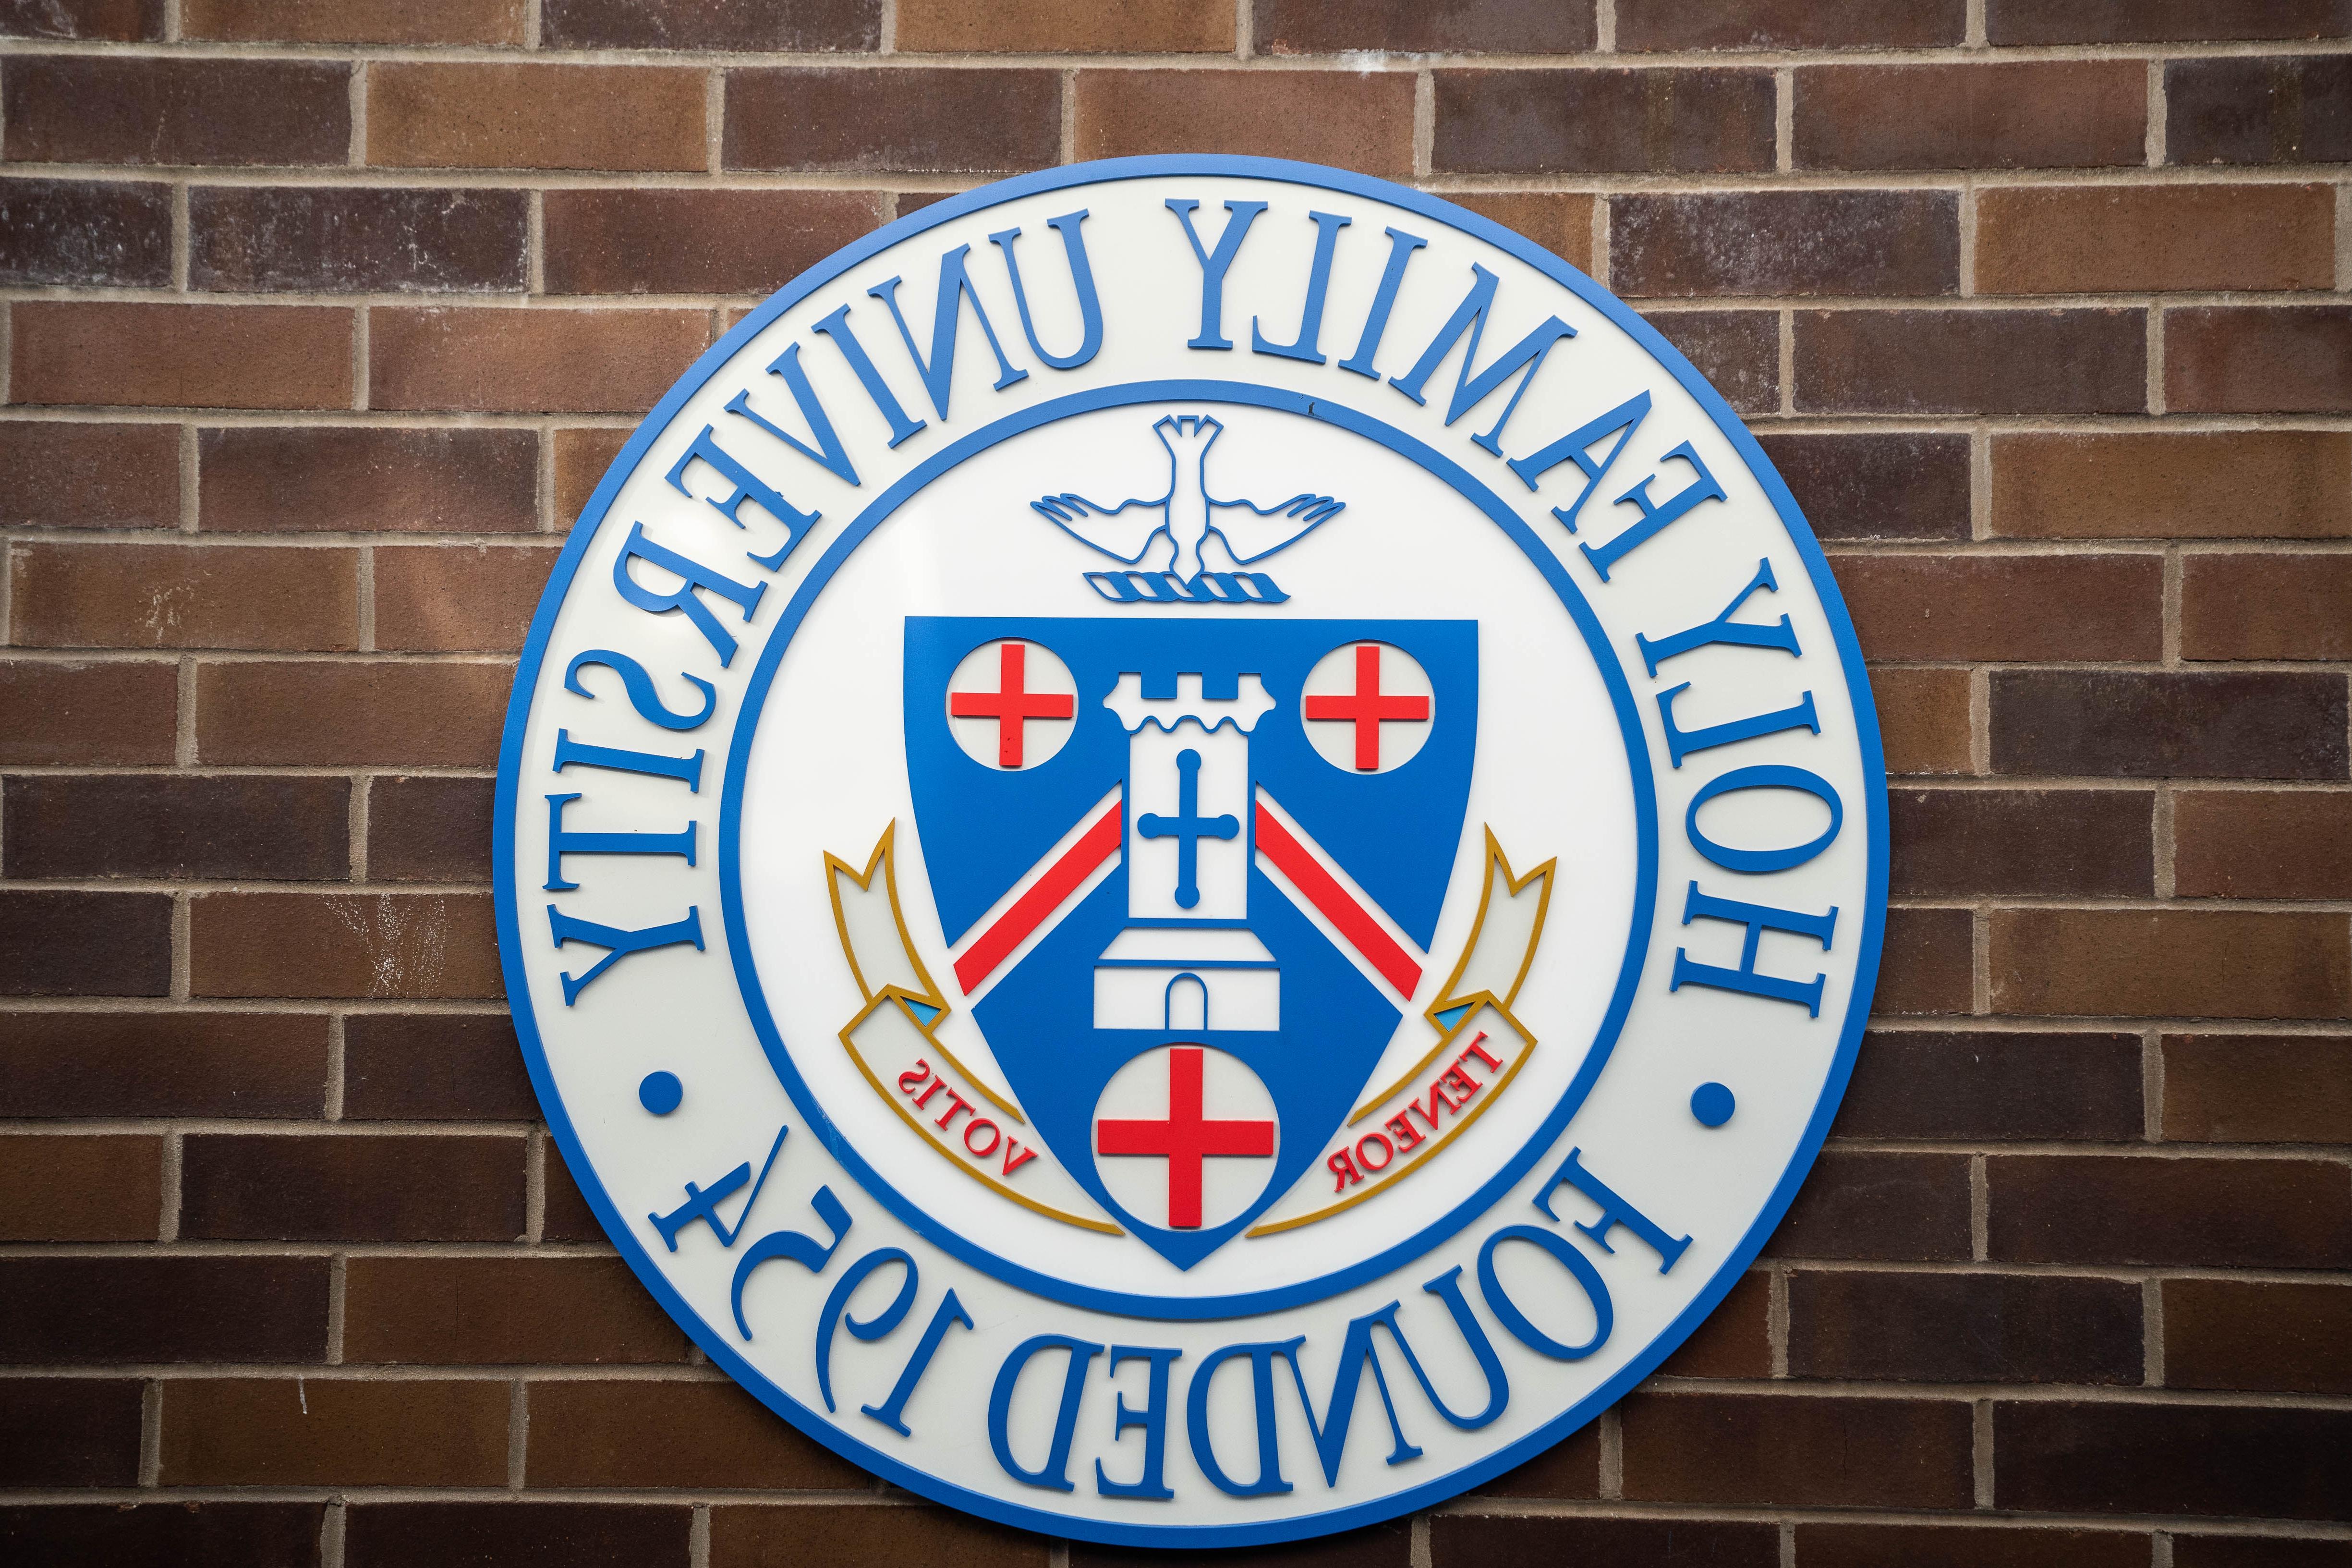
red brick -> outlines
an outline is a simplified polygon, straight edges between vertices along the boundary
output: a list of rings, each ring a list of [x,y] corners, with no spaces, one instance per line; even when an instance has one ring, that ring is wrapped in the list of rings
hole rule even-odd
[[[2336,554],[2191,554],[2185,558],[2182,588],[2182,653],[2191,659],[2352,659],[2352,558]]]
[[[162,184],[117,181],[93,182],[40,179],[12,179],[0,183],[0,283],[15,286],[60,285],[164,287],[171,281],[171,188]]]
[[[1759,441],[1802,510],[1816,535],[1824,540],[1895,540],[1966,539],[1970,531],[1969,441],[1963,436],[1898,432],[1894,433],[1762,435]]]
[[[2171,1387],[2262,1390],[2312,1394],[2352,1394],[2352,1288],[2341,1283],[2262,1283],[2207,1279],[2167,1280],[2163,1286],[2165,1382]]]
[[[2150,1536],[2120,1530],[2097,1531],[1936,1525],[1801,1523],[1794,1531],[1799,1560],[1810,1568],[1877,1568],[1895,1563],[1908,1568],[2146,1568],[2151,1556]]]
[[[138,1484],[143,1384],[128,1380],[47,1377],[0,1380],[0,1483],[14,1488],[86,1487],[130,1487]],[[11,1542],[10,1521],[0,1514],[0,1547]]]
[[[1794,77],[1793,156],[1795,167],[1867,170],[2137,165],[2144,162],[2146,71],[2140,62],[2082,60],[2026,63],[1822,66],[1799,68]]]
[[[2327,185],[2195,185],[2011,188],[1984,191],[1977,198],[1976,288],[1985,293],[2062,293],[2161,290],[2329,289],[2334,278],[2334,194]]]
[[[819,1563],[836,1568],[890,1568],[923,1562],[957,1564],[957,1568],[1046,1568],[1049,1547],[1045,1538],[996,1525],[963,1513],[925,1507],[825,1506],[792,1508],[718,1506],[710,1513],[709,1568],[791,1568]],[[1099,1550],[1079,1546],[1072,1552],[1072,1568],[1080,1568],[1079,1552]],[[1375,1559],[1367,1568],[1395,1568]]]
[[[200,435],[201,487],[199,527],[207,531],[517,532],[536,530],[538,437],[528,430],[241,426],[204,430]]]
[[[0,1342],[8,1345],[11,1360],[24,1364],[190,1362],[320,1363],[326,1352],[330,1261],[324,1258],[160,1256],[100,1258],[50,1255],[0,1258]]]
[[[2142,412],[2147,405],[2145,313],[2131,310],[1889,310],[1798,311],[1795,316],[1795,404],[1806,412],[2079,414]]]
[[[2115,1033],[1873,1031],[1866,1035],[1833,1126],[1833,1135],[1853,1138],[1979,1141],[2137,1140],[2143,1132],[2142,1046],[2137,1035]]]
[[[560,429],[554,432],[554,513],[559,526],[568,527],[577,521],[619,452],[634,432],[629,429],[584,427]]]
[[[136,42],[162,40],[165,35],[165,0],[12,0],[0,9],[0,36]]]
[[[560,551],[554,547],[492,548],[479,545],[380,549],[374,552],[376,646],[386,650],[457,651],[520,649]]]
[[[190,280],[194,288],[229,290],[312,289],[329,291],[520,290],[524,287],[529,196],[523,191],[238,186],[194,188],[190,194]]]
[[[506,412],[641,412],[655,404],[709,342],[708,317],[704,311],[681,310],[520,310],[482,308],[378,309],[371,319],[370,404],[383,408]]]
[[[1601,1497],[1601,1446],[1598,1423],[1589,1423],[1534,1458],[1477,1488],[1472,1496],[1510,1498],[1597,1499]]]
[[[1991,528],[1998,536],[2066,538],[2328,538],[2352,535],[2352,434],[2314,431],[2236,431],[2207,433],[2135,433],[2108,435],[1997,434],[1991,438]]]
[[[1770,73],[1759,70],[1658,68],[1643,70],[1440,70],[1435,73],[1435,119],[1431,166],[1439,173],[1480,174],[1633,173],[1759,173],[1774,167],[1774,90]]]
[[[1972,915],[1967,909],[1896,908],[1887,910],[1881,964],[1872,1002],[1873,1013],[1893,1015],[1971,1012],[1973,993]]]
[[[1589,1516],[1486,1517],[1441,1512],[1431,1517],[1432,1563],[1438,1568],[1550,1568],[1565,1563],[1638,1563],[1667,1568],[1777,1568],[1780,1561],[1778,1527],[1769,1523],[1699,1520],[1645,1519]]]
[[[169,1382],[163,1392],[160,1485],[171,1486],[234,1485],[436,1486],[504,1486],[507,1475],[508,1388],[502,1382],[360,1382],[346,1378],[191,1379]]]
[[[1236,46],[1235,8],[1219,0],[1176,0],[1165,5],[1097,4],[1085,0],[902,0],[897,16],[896,47],[902,51],[920,53],[1232,53]],[[1258,23],[1259,48],[1277,53],[1301,52],[1267,39],[1267,20],[1262,14]]]
[[[704,71],[666,68],[503,63],[413,63],[379,61],[369,68],[365,163],[376,166],[698,172],[707,168]]]
[[[1818,0],[1722,0],[1698,6],[1686,0],[1618,0],[1615,47],[1624,51],[1764,48],[1923,47],[1962,43],[1966,30],[1966,0],[1887,0],[1867,5],[1822,4]]]
[[[1770,1280],[1764,1272],[1745,1273],[1691,1335],[1656,1369],[1657,1377],[1762,1379],[1771,1375],[1769,1318]]]
[[[155,1239],[161,1220],[163,1139],[156,1136],[46,1135],[0,1136],[0,1241],[136,1241]]]
[[[13,638],[19,646],[58,647],[200,647],[278,650],[350,650],[359,647],[358,555],[352,551],[200,547],[173,544],[54,544],[35,542],[13,548]]]
[[[2135,1283],[2068,1277],[1800,1270],[1789,1281],[1789,1371],[1795,1377],[1897,1382],[2140,1384],[2144,1360],[2140,1289]]]
[[[2329,37],[2343,36],[2352,26],[2352,14],[2342,0],[2139,0],[2120,6],[2108,0],[1987,0],[1987,39],[1995,46]]]
[[[1450,193],[1447,200],[1515,231],[1588,273],[1592,270],[1592,217],[1599,198],[1584,194],[1529,192]]]
[[[2164,1138],[2181,1142],[2352,1143],[2352,1037],[2338,1036],[2167,1035],[2162,1039],[2164,1071]]]
[[[27,301],[11,307],[13,338],[8,386],[12,401],[40,404],[114,404],[149,406],[286,409],[349,407],[352,398],[352,311],[346,308]]]
[[[2352,1411],[2211,1405],[2039,1401],[1995,1404],[1993,1416],[1994,1507],[2004,1509],[2139,1514],[2246,1516],[2335,1521],[2352,1519]]]
[[[990,172],[1034,168],[1059,161],[1060,74],[1044,70],[801,67],[737,69],[727,72],[723,159],[725,168],[848,172]]]
[[[1974,893],[2148,897],[2154,894],[2153,796],[2153,792],[2087,790],[1906,790],[1891,793],[1892,847],[1889,888],[1897,896],[1956,896]]]
[[[1767,1248],[1772,1258],[1929,1260],[1965,1259],[1971,1254],[1968,1158],[1962,1155],[1870,1152],[1833,1150],[1822,1153]]]
[[[404,661],[308,661],[203,665],[197,672],[198,755],[209,764],[493,766],[511,672],[502,666]]]
[[[564,1488],[626,1488],[861,1489],[873,1484],[868,1474],[799,1433],[731,1382],[539,1382],[529,1386],[530,1432],[526,1472],[533,1486]]]
[[[38,1504],[0,1508],[0,1545],[24,1562],[46,1563],[104,1563],[110,1568],[250,1568],[257,1564],[314,1565],[327,1510],[324,1502],[182,1502],[133,1505],[113,1502],[86,1504]]]
[[[2352,795],[2335,793],[2242,791],[2181,791],[2175,798],[2176,892],[2182,896],[2301,899],[2352,899]]]
[[[11,778],[5,782],[5,816],[0,819],[5,862],[13,878],[95,878],[331,879],[349,875],[349,783],[341,778],[75,774]]]
[[[368,829],[368,873],[372,880],[488,882],[495,781],[471,778],[380,776],[370,786]]]
[[[873,49],[879,45],[880,0],[669,0],[650,6],[640,0],[545,0],[541,42],[552,47],[819,51]],[[899,49],[920,47],[908,40],[902,21]]]
[[[285,41],[331,43],[521,45],[524,41],[525,0],[183,0],[182,34],[183,37],[262,42]]]
[[[1777,413],[1780,401],[1778,320],[1773,312],[1759,310],[1673,310],[1651,312],[1645,319],[1690,361],[1695,370],[1738,412],[1750,415]]]
[[[1611,286],[1625,296],[1765,295],[1950,295],[1958,291],[1958,195],[1951,192],[1811,190],[1694,195],[1621,195],[1611,199]]]
[[[1835,563],[1837,579],[1867,658],[1888,660],[2156,660],[2162,652],[2162,560],[2155,555],[1937,556],[1906,555],[1842,555]]]
[[[551,293],[769,294],[840,247],[886,222],[884,195],[861,191],[637,190],[572,189],[545,193],[546,287]]]
[[[1412,163],[1413,78],[1392,71],[1283,73],[1231,70],[1080,71],[1076,87],[1075,156],[1088,159],[1169,153],[1247,153],[1279,145],[1287,156],[1394,178],[1409,177]]]
[[[1491,0],[1480,5],[1443,6],[1412,4],[1411,0],[1375,0],[1340,7],[1308,0],[1254,0],[1254,48],[1269,55],[1340,54],[1365,51],[1423,54],[1504,53],[1508,54],[1575,53],[1592,49],[1598,28],[1591,0]],[[1222,49],[1233,47],[1231,29],[1209,47]]]
[[[2335,675],[2263,672],[2022,670],[1995,670],[1990,683],[1991,760],[1995,773],[2159,777],[2341,779],[2347,777],[2346,685]]]
[[[1194,1563],[1226,1562],[1251,1564],[1280,1563],[1286,1568],[1407,1568],[1414,1559],[1412,1521],[1402,1518],[1340,1531],[1264,1552],[1193,1558]],[[1121,1548],[1072,1543],[1069,1553],[1070,1568],[1156,1568],[1168,1561],[1164,1547]]]
[[[433,1258],[353,1258],[348,1266],[344,1352],[350,1362],[446,1364],[618,1364],[684,1363],[687,1341],[624,1263],[614,1258],[519,1257]]]
[[[524,1227],[524,1142],[517,1137],[441,1135],[284,1135],[198,1134],[184,1142],[181,1236],[199,1240],[507,1241],[520,1239]]]
[[[503,994],[489,900],[485,895],[405,893],[362,895],[258,892],[201,894],[192,901],[190,944],[193,990],[196,995],[244,997],[310,995],[379,998],[494,998]]]
[[[43,421],[0,423],[0,526],[123,528],[176,528],[179,517],[179,430],[170,425],[88,424]]]
[[[2339,1164],[2298,1159],[2167,1158],[2151,1155],[1996,1156],[1988,1161],[1990,1257],[1998,1260],[2034,1263],[2163,1264],[2283,1268],[2341,1268],[2352,1260],[2352,1191]]]
[[[317,1117],[322,1110],[327,1065],[327,1019],[322,1016],[175,1011],[168,1013],[0,1013],[0,1118],[154,1117]]]
[[[1636,1501],[1701,1501],[1743,1505],[1851,1506],[1968,1508],[1971,1500],[1971,1414],[1965,1402],[1675,1393],[1635,1394],[1621,1404],[1624,1497]]]
[[[348,65],[341,62],[102,57],[92,55],[18,55],[0,64],[0,91],[9,107],[0,153],[12,162],[187,165],[341,165],[347,162],[351,136]]]
[[[1881,727],[1886,768],[1890,775],[1963,773],[1969,772],[1970,749],[1969,676],[1965,670],[1878,668],[1869,671],[1871,689]]]
[[[2332,413],[2352,409],[2352,306],[2189,308],[2165,314],[2165,379],[2168,407],[2171,412],[2258,413]]]
[[[2011,1015],[2279,1018],[2336,1018],[2352,1012],[2352,955],[2347,955],[2346,918],[2342,915],[2191,910],[2110,910],[2025,909],[1994,910],[1990,942],[1993,1010]]]
[[[2342,55],[2299,57],[2271,56],[2167,61],[2164,73],[2168,109],[2167,159],[2173,164],[2332,163],[2352,158],[2352,60]]]
[[[538,1107],[509,1018],[500,1015],[365,1014],[346,1019],[343,1114],[346,1120],[534,1121]]]
[[[565,1502],[444,1502],[359,1503],[345,1511],[344,1562],[348,1568],[413,1568],[418,1564],[555,1563],[569,1568],[687,1568],[693,1511],[686,1507]]]
[[[160,996],[169,994],[171,900],[166,894],[34,890],[0,890],[0,994],[22,996],[59,995]]]

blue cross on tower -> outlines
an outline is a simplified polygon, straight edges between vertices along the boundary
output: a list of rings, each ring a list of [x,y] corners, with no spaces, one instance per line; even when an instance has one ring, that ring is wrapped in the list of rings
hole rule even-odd
[[[1202,761],[1198,752],[1188,747],[1175,758],[1180,773],[1178,812],[1173,817],[1147,813],[1137,818],[1137,832],[1145,838],[1174,837],[1178,840],[1179,871],[1175,900],[1181,908],[1192,909],[1199,903],[1200,894],[1197,883],[1198,840],[1204,837],[1230,840],[1240,831],[1237,818],[1229,813],[1210,819],[1198,815],[1198,775]]]

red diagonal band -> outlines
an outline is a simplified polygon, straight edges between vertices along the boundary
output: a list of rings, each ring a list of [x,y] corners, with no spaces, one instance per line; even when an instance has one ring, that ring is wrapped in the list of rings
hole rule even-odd
[[[1122,843],[1122,806],[1115,804],[1105,816],[1059,858],[955,963],[955,973],[964,994],[969,994],[1100,866]]]
[[[1261,802],[1255,809],[1256,847],[1402,995],[1412,997],[1422,975],[1419,967],[1409,956]]]

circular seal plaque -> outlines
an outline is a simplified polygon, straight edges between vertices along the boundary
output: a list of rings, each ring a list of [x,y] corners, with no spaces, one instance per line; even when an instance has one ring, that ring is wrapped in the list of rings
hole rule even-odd
[[[498,824],[499,924],[509,996],[549,1127],[615,1247],[703,1352],[784,1419],[888,1480],[993,1520],[1098,1542],[1209,1546],[1307,1537],[1427,1506],[1524,1462],[1597,1415],[1691,1333],[1756,1256],[1819,1149],[1860,1037],[1883,929],[1886,810],[1878,735],[1853,636],[1817,544],[1756,442],[1678,352],[1593,282],[1520,237],[1440,199],[1329,168],[1183,156],[1063,167],[939,201],[837,254],[756,310],[685,375],[628,443],[574,528],[532,626],[503,738]]]

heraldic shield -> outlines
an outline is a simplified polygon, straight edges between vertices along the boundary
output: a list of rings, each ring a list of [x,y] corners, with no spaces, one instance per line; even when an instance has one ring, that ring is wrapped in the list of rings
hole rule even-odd
[[[1239,1233],[1299,1180],[1362,1093],[1421,979],[1416,962],[1389,931],[1428,950],[1463,835],[1478,715],[1476,623],[1458,620],[1199,620],[908,618],[904,659],[907,763],[925,864],[960,989],[1037,1134],[1096,1200],[1177,1267],[1188,1268]],[[1226,1088],[1223,1106],[1203,1104],[1203,1079]],[[1121,1176],[1140,1168],[1154,1178],[1141,1189]]]

